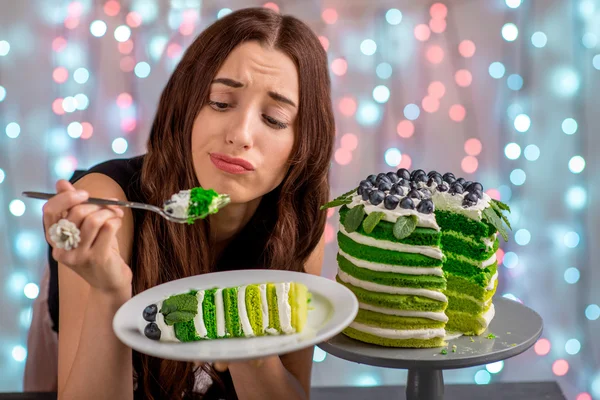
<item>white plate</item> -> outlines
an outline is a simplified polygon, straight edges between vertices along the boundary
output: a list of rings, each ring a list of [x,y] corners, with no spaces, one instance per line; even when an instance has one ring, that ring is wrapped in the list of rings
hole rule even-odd
[[[327,340],[338,334],[353,321],[358,311],[358,302],[354,294],[344,286],[326,278],[304,273],[273,270],[237,270],[199,275],[168,282],[149,289],[133,297],[118,309],[113,320],[113,329],[118,338],[126,345],[139,352],[166,359],[185,361],[225,361],[244,360],[288,353],[312,346]],[[304,283],[312,294],[307,323],[303,332],[290,335],[217,339],[184,343],[162,342],[149,339],[142,334],[143,328],[147,323],[142,316],[144,308],[171,295],[187,292],[191,289],[208,289],[216,287],[223,288],[249,284],[291,281]]]

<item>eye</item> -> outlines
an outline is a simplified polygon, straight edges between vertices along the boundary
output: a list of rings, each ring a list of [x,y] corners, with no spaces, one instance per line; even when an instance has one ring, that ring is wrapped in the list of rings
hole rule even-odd
[[[262,114],[263,117],[268,124],[272,125],[273,128],[278,129],[283,129],[287,128],[288,125],[277,120],[265,114]]]
[[[208,101],[208,103],[211,107],[217,111],[224,111],[228,109],[230,104],[221,102]]]

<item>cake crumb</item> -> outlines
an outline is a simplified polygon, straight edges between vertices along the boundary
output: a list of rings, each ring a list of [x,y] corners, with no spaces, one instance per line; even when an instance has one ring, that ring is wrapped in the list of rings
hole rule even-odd
[[[447,351],[445,348],[441,350],[441,354],[443,355],[447,355]]]
[[[475,340],[471,337],[470,336],[470,341],[473,342],[475,342]]]
[[[514,343],[509,346],[513,347],[516,347],[516,343]]]
[[[452,348],[452,352],[456,352],[457,346],[458,345],[453,345]]]
[[[490,339],[495,339],[496,337],[496,335],[492,333],[491,332],[488,336],[487,334],[487,338]]]
[[[510,335],[511,333],[512,332],[508,332],[506,333]]]

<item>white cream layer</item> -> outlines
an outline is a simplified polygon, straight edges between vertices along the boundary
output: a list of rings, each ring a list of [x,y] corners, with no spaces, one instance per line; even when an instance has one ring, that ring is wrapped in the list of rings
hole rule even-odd
[[[443,302],[447,302],[447,297],[440,291],[431,290],[427,289],[398,287],[388,286],[366,281],[360,280],[350,275],[339,269],[338,270],[338,277],[344,282],[363,289],[374,292],[404,295],[411,295],[420,296]]]
[[[395,224],[399,216],[405,216],[414,215],[418,217],[417,226],[427,228],[432,228],[439,231],[440,228],[436,221],[434,213],[428,214],[420,213],[415,210],[405,209],[398,207],[393,210],[386,209],[383,202],[376,206],[367,201],[362,200],[362,196],[358,195],[354,195],[351,203],[346,205],[348,208],[352,208],[358,205],[364,205],[364,210],[367,215],[373,212],[382,212],[386,215],[382,219]],[[417,206],[420,201],[418,200],[414,200],[415,206]]]
[[[262,318],[262,323],[263,331],[267,331],[267,330],[269,323],[268,301],[267,298],[267,285],[265,284],[260,284],[259,286],[261,304]]]
[[[161,301],[156,304],[158,308],[156,309],[158,310],[156,315],[155,322],[160,330],[161,332],[160,341],[181,342],[176,338],[174,330],[174,326],[170,326],[166,324],[164,320],[164,315],[160,312],[161,306],[162,308],[163,301]]]
[[[479,262],[465,256],[448,252],[445,252],[445,256],[449,259],[453,259],[462,262],[478,267],[476,268],[484,269],[493,264],[498,260],[495,252],[491,257],[486,260]]]
[[[371,262],[359,259],[352,256],[339,249],[339,254],[354,265],[361,268],[368,269],[373,271],[390,272],[412,275],[426,275],[443,276],[443,272],[441,267],[412,267],[391,265]]]
[[[291,307],[289,303],[289,299],[290,283],[288,282],[276,284],[276,293],[278,305],[279,317],[281,330],[285,333],[288,334],[294,333],[295,331],[291,324]]]
[[[251,325],[248,317],[245,300],[246,294],[246,285],[239,287],[237,299],[238,299],[238,312],[243,332],[245,337],[251,337],[255,336]]]
[[[431,339],[437,337],[445,338],[445,328],[427,329],[405,330],[390,329],[375,327],[356,322],[351,322],[350,327],[359,331],[383,338],[394,339]]]
[[[429,246],[423,246],[411,245],[383,240],[377,239],[354,232],[348,233],[342,224],[339,224],[339,231],[357,243],[377,248],[407,253],[415,253],[420,254],[437,259],[443,259],[443,255],[441,250],[439,247]]]
[[[449,211],[460,214],[477,221],[481,221],[482,217],[482,213],[484,209],[490,207],[491,197],[485,193],[483,193],[483,198],[478,200],[477,204],[474,206],[466,208],[462,206],[463,200],[467,193],[451,195],[447,192],[440,192],[435,190],[432,196],[432,199],[435,205],[436,210],[442,210]]]
[[[390,315],[405,317],[409,317],[422,318],[430,319],[438,321],[447,322],[448,318],[444,312],[431,312],[423,311],[401,310],[391,308],[387,308],[370,305],[365,303],[359,302],[359,308],[366,310],[380,313]]]
[[[207,330],[203,318],[203,303],[205,291],[201,290],[197,292],[196,296],[198,300],[198,309],[196,314],[194,318],[194,324],[197,334],[202,338],[207,338]]]
[[[490,291],[488,290],[493,290],[494,288],[495,283],[498,277],[498,273],[497,270],[490,280],[489,284],[488,285],[485,289],[485,290]]]
[[[225,331],[225,315],[224,310],[223,293],[223,289],[217,289],[215,293],[215,300],[217,332],[217,337],[225,337],[226,332]]]
[[[494,317],[495,315],[495,305],[491,304],[489,309],[483,314],[479,317],[478,316],[478,321],[486,328],[487,328]]]

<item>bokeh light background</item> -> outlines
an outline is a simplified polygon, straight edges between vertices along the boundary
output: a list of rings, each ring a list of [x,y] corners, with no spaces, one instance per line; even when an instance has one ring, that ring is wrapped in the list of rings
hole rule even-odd
[[[447,383],[486,383],[502,381],[557,380],[570,400],[600,399],[600,271],[594,261],[599,259],[597,214],[598,158],[593,156],[600,147],[598,103],[600,88],[600,0],[450,0],[441,2],[336,0],[312,1],[280,0],[268,3],[243,0],[202,1],[198,0],[22,0],[0,4],[0,208],[0,281],[0,391],[20,391],[32,301],[38,296],[40,276],[45,266],[45,244],[41,226],[41,202],[20,197],[22,190],[51,191],[56,180],[110,158],[142,154],[159,94],[186,47],[203,28],[232,10],[250,6],[264,6],[300,17],[317,32],[329,57],[337,124],[336,150],[331,167],[333,195],[345,192],[368,174],[404,167],[449,171],[483,183],[489,195],[511,204],[512,239],[498,251],[501,260],[499,294],[534,308],[545,319],[545,331],[536,346],[514,360],[444,373]],[[315,349],[313,385],[403,385],[407,372],[348,363]],[[334,278],[336,213],[330,209],[326,233],[328,243],[324,275]]]

